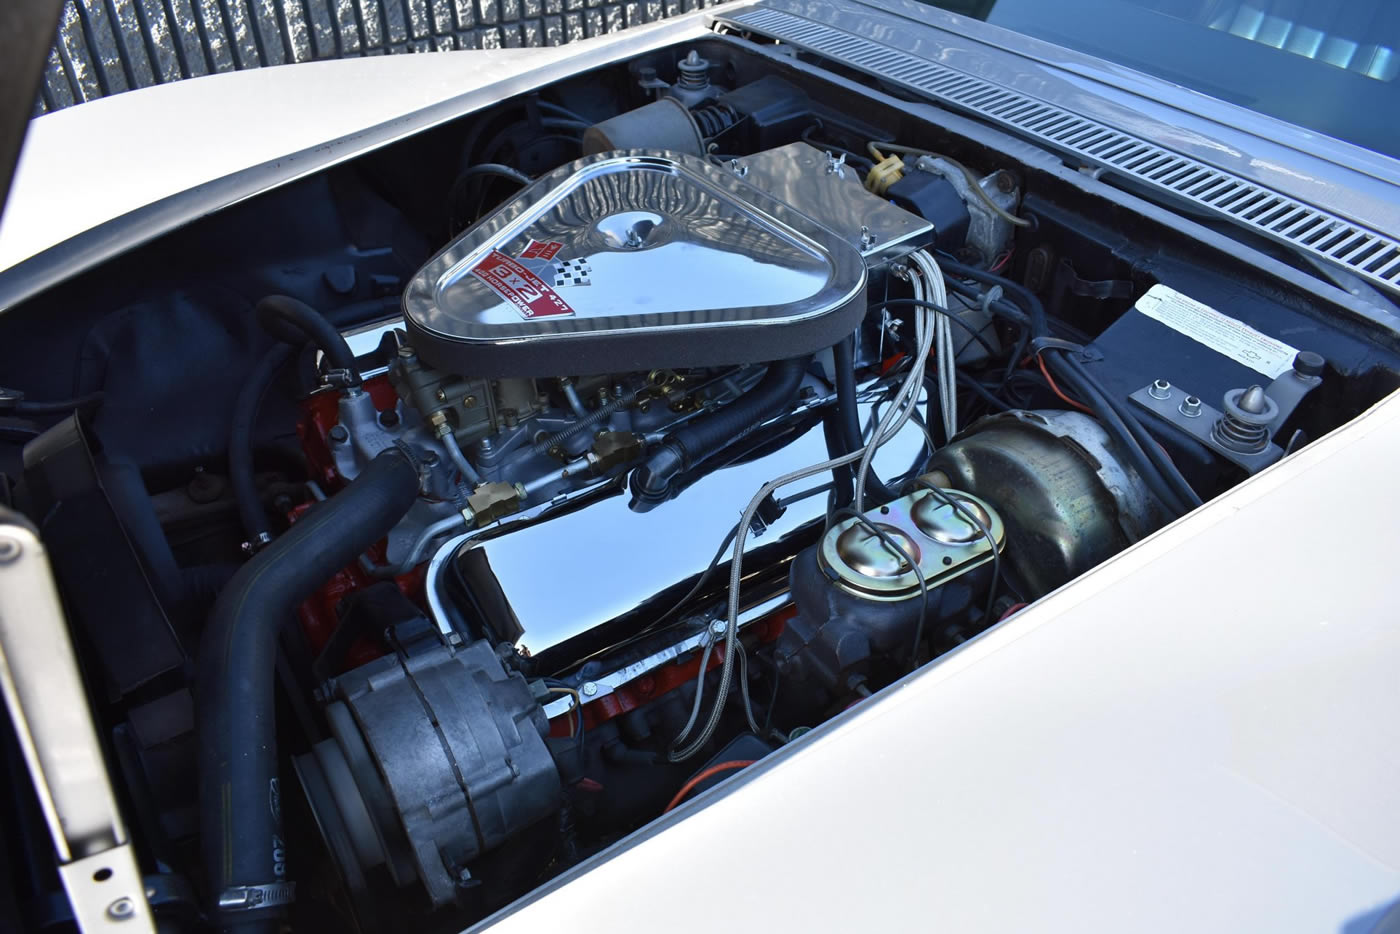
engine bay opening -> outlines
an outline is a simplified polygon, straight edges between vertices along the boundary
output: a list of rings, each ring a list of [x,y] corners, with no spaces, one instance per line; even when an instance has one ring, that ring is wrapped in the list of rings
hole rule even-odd
[[[291,924],[298,930],[458,930],[482,919],[742,772],[1360,413],[1400,385],[1396,335],[1270,277],[1248,255],[1217,250],[1033,159],[950,130],[932,109],[838,80],[737,37],[717,36],[551,84],[243,202],[77,276],[0,314],[0,417],[0,500],[28,514],[48,543],[120,788],[150,873],[174,879],[156,913],[190,929]],[[16,837],[37,818],[7,801],[0,825]]]

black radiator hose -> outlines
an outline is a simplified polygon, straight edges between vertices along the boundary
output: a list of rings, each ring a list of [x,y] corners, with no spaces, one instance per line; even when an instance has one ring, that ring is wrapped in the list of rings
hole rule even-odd
[[[309,341],[317,346],[323,353],[331,369],[345,370],[349,375],[349,385],[358,386],[362,381],[355,364],[355,356],[348,343],[335,326],[322,314],[305,303],[285,295],[271,295],[259,300],[255,308],[258,321],[267,332],[283,342],[299,346]]]
[[[833,356],[837,401],[837,416],[844,447],[838,454],[852,453],[864,446],[857,396],[857,387],[854,369],[855,335],[853,334],[833,346]],[[866,490],[869,498],[878,503],[891,502],[897,496],[875,474],[872,468],[867,475]]]
[[[772,363],[759,383],[737,400],[670,433],[645,463],[634,471],[631,480],[633,510],[646,511],[669,499],[671,482],[680,474],[696,466],[715,453],[753,432],[766,420],[781,411],[795,400],[812,357],[805,356]]]
[[[273,687],[280,629],[301,601],[390,530],[407,513],[419,490],[419,472],[408,456],[396,448],[382,452],[338,494],[308,511],[291,529],[241,567],[216,601],[200,649],[196,706],[199,741],[201,845],[214,917],[224,929],[244,934],[275,931],[281,914],[277,908],[290,900],[280,801]]]

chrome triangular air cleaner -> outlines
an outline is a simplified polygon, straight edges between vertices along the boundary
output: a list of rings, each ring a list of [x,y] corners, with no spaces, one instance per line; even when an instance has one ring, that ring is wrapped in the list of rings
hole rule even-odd
[[[731,173],[694,157],[659,151],[628,151],[589,156],[543,176],[428,262],[405,290],[404,309],[410,341],[423,359],[441,369],[474,376],[531,376],[604,373],[681,366],[711,366],[764,361],[812,352],[850,334],[864,313],[866,272],[859,250],[834,233]]]

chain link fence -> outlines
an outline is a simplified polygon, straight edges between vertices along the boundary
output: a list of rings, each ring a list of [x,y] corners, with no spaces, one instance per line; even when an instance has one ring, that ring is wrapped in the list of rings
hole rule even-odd
[[[612,32],[717,4],[720,0],[315,0],[67,0],[35,107],[36,115],[127,90],[219,72],[343,57],[445,50],[551,46]]]

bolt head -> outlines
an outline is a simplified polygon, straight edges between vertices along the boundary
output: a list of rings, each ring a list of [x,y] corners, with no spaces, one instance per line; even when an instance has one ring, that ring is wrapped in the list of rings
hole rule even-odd
[[[728,626],[727,620],[720,620],[719,619],[712,621],[710,626],[711,632],[716,636],[723,636],[727,630]]]
[[[468,394],[470,395],[465,396],[462,403],[464,407],[469,409],[474,408],[477,404],[477,396]]]
[[[596,683],[589,681],[582,684],[581,693],[586,696],[595,696],[598,692],[598,687]]]
[[[342,425],[336,425],[329,430],[328,436],[332,443],[338,444],[344,444],[349,442],[350,438],[350,434],[347,428]]]
[[[129,898],[124,897],[116,900],[107,907],[106,912],[109,917],[114,920],[125,920],[134,916],[136,911],[134,902]]]
[[[443,389],[439,388],[434,393],[434,397],[437,401],[441,402],[446,400],[446,394]]]

